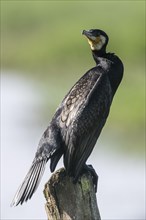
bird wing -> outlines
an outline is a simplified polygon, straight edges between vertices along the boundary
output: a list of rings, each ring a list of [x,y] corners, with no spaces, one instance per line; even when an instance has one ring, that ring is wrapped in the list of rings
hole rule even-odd
[[[62,103],[62,111],[60,115],[60,127],[64,128],[65,127],[69,127],[76,118],[77,116],[78,110],[87,104],[88,97],[92,94],[93,91],[95,86],[98,82],[101,77],[101,74],[98,74],[95,70],[96,67],[89,71],[82,77],[80,79],[73,87],[69,92],[65,98]],[[94,75],[94,70],[97,73],[95,74]]]
[[[64,101],[62,111],[60,118],[60,123],[62,135],[65,143],[65,150],[64,163],[68,173],[72,170],[76,173],[78,173],[89,156],[94,146],[103,126],[104,126],[109,110],[111,102],[111,87],[106,73],[99,65],[91,70],[86,73],[75,85],[71,90],[68,95]]]

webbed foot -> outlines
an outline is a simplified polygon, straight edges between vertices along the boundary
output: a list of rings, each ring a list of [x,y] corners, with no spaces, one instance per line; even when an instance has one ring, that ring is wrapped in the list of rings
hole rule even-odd
[[[98,176],[95,170],[92,165],[86,165],[85,163],[83,170],[89,171],[91,174],[94,186],[95,192],[97,192]]]

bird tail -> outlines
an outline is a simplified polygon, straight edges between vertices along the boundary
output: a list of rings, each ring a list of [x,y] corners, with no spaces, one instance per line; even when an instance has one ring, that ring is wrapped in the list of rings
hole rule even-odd
[[[11,206],[17,206],[19,203],[22,204],[32,197],[33,194],[36,190],[39,184],[45,169],[46,164],[48,160],[48,158],[46,158],[39,161],[36,160],[32,165],[30,169],[23,182],[18,189],[11,204]]]

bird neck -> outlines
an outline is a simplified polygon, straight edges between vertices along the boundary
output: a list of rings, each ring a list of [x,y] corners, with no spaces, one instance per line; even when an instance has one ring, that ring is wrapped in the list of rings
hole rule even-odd
[[[108,71],[108,73],[109,81],[110,81],[113,93],[113,95],[116,91],[122,79],[123,75],[124,67],[122,61],[113,53],[106,53],[105,49],[104,51],[100,50],[101,51],[92,51],[92,54],[95,61],[97,65],[102,63],[102,67],[106,69],[107,67],[110,63],[113,64],[112,67],[111,71]]]
[[[105,48],[101,48],[103,49],[98,51],[96,50],[92,50],[92,55],[97,65],[98,63],[99,65],[99,63],[101,59],[101,57],[106,58],[107,53],[106,52]]]

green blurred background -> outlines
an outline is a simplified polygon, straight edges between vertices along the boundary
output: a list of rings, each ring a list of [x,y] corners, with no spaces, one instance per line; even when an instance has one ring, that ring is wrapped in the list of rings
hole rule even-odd
[[[114,141],[117,140],[116,148],[123,149],[132,153],[141,153],[144,149],[144,96],[145,46],[144,42],[145,36],[145,23],[144,19],[145,11],[145,1],[2,1],[1,4],[2,9],[1,14],[1,58],[2,70],[14,70],[21,74],[25,73],[26,78],[30,77],[39,82],[39,86],[41,86],[42,96],[46,105],[41,117],[47,117],[48,108],[53,113],[55,109],[66,93],[75,82],[89,69],[95,65],[91,55],[89,47],[81,32],[84,29],[97,28],[102,29],[108,34],[110,39],[107,51],[115,52],[122,60],[125,68],[124,78],[113,103],[111,113],[107,124],[106,135],[114,135]],[[48,96],[52,98],[51,104],[46,101]]]

